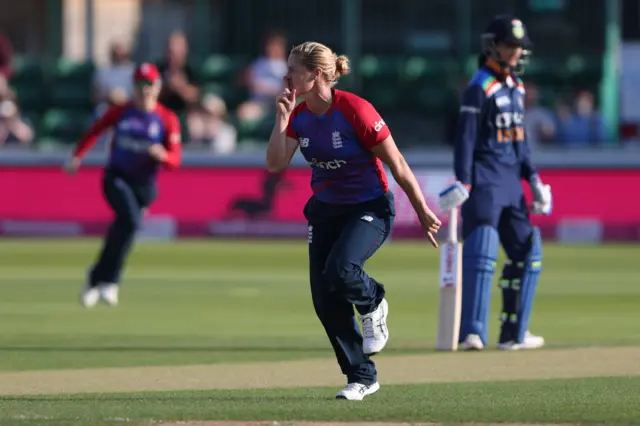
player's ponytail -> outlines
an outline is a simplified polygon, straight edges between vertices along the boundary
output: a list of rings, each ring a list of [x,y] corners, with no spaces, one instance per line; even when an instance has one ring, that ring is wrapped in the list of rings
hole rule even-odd
[[[335,77],[337,78],[343,75],[345,75],[349,74],[351,70],[350,66],[350,62],[347,56],[343,55],[341,55],[336,57],[336,66]]]

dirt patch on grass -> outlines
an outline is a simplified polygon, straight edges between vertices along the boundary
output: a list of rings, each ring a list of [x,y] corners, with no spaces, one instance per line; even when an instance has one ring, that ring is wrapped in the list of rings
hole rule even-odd
[[[344,380],[335,361],[330,359],[301,361],[193,366],[142,367],[43,371],[0,373],[0,395],[24,395],[181,390],[287,388],[323,386],[344,386]],[[640,347],[620,347],[616,348],[587,348],[522,352],[505,352],[491,351],[475,353],[445,353],[410,356],[380,356],[375,358],[381,385],[448,382],[475,382],[488,381],[640,375]]]

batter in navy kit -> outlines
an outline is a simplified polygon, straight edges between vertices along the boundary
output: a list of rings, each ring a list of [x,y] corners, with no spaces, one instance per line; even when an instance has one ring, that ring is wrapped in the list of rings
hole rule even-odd
[[[543,184],[531,160],[524,129],[525,88],[520,77],[531,46],[524,23],[512,16],[500,15],[493,20],[483,34],[479,67],[463,95],[455,144],[455,177],[470,190],[470,198],[462,205],[463,233],[463,278],[460,338],[465,350],[481,350],[487,345],[488,318],[491,287],[497,260],[499,240],[508,258],[500,279],[503,301],[498,349],[508,350],[540,348],[544,343],[544,338],[529,333],[528,325],[542,262],[542,246],[539,230],[531,224],[528,207],[522,190],[521,179],[528,181],[534,194],[532,213],[547,214],[551,213],[551,192],[549,186]]]
[[[394,178],[409,198],[432,245],[438,247],[434,237],[441,223],[427,206],[418,183],[397,147],[386,124],[370,103],[354,94],[332,88],[339,76],[347,73],[349,64],[346,57],[337,55],[324,45],[314,42],[307,42],[295,47],[289,57],[288,88],[278,97],[276,123],[267,148],[267,166],[272,173],[286,168],[298,146],[312,169],[311,185],[313,194],[304,209],[309,228],[309,260],[311,292],[315,310],[333,347],[342,372],[347,377],[347,386],[336,394],[338,399],[361,400],[379,389],[376,366],[370,357],[383,349],[389,338],[387,324],[388,306],[383,285],[365,273],[363,266],[389,236],[395,215],[394,200],[381,162],[388,166]],[[354,314],[354,305],[362,324],[362,335]],[[305,100],[295,107],[297,97]]]

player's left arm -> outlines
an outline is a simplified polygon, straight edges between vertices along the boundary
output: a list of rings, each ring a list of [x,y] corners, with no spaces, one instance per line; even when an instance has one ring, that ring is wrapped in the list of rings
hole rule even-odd
[[[161,162],[170,168],[178,168],[181,163],[182,150],[181,131],[180,123],[175,113],[171,111],[167,111],[163,117],[163,122],[165,129],[165,134],[163,142],[166,154]]]
[[[414,174],[396,144],[386,123],[371,104],[363,100],[354,109],[353,123],[359,138],[364,147],[369,150],[378,158],[387,165],[394,179],[406,194],[418,216],[424,230],[434,246],[438,246],[433,234],[437,233],[441,223],[428,206],[425,199],[421,188]]]

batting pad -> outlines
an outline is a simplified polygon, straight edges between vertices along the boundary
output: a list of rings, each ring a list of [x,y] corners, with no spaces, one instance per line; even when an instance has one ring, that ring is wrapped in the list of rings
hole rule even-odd
[[[518,342],[523,342],[529,326],[529,320],[531,313],[537,285],[542,267],[542,242],[539,228],[534,227],[531,239],[531,247],[523,266],[524,266],[520,288],[519,302],[520,312],[518,316]]]
[[[461,182],[457,181],[456,183],[447,188],[439,194],[439,203],[441,211],[448,211],[461,205],[465,201],[469,198],[469,193],[468,191]]]
[[[497,231],[489,226],[479,226],[464,241],[463,250],[462,307],[460,333],[460,340],[463,341],[470,333],[479,335],[484,345],[487,345],[489,310],[492,280],[496,267],[499,243],[499,237]]]

